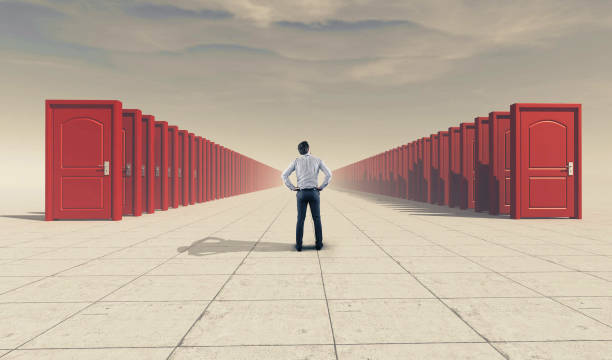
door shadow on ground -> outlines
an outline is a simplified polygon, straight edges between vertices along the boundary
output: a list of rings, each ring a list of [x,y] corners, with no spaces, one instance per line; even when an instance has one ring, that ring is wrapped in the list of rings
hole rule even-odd
[[[14,214],[0,215],[0,217],[18,219],[24,220],[41,221],[45,221],[45,217],[44,213],[40,214],[33,212],[31,212],[27,214]]]
[[[195,241],[191,245],[179,247],[176,249],[180,253],[186,253],[190,256],[207,256],[226,253],[246,251],[270,253],[279,252],[296,251],[294,244],[270,242],[258,242],[256,247],[252,246],[256,243],[252,241],[231,240],[215,237],[208,237]],[[316,246],[312,245],[313,246],[303,246],[303,250],[314,250]]]
[[[460,217],[481,218],[487,218],[504,220],[509,218],[508,216],[498,215],[492,215],[486,212],[476,212],[472,209],[463,210],[458,208],[451,208],[447,206],[438,205],[387,196],[383,195],[359,192],[352,191],[343,189],[339,191],[373,202],[377,204],[391,208],[400,212],[408,213],[417,216],[430,216],[434,217],[439,216]]]

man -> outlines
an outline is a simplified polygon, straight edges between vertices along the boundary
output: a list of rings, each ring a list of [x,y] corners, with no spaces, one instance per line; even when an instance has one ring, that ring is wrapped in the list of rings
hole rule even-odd
[[[316,249],[319,250],[323,247],[322,236],[322,228],[320,216],[320,197],[319,192],[323,190],[329,183],[332,176],[331,172],[320,158],[312,156],[309,152],[309,145],[307,141],[302,141],[298,146],[298,150],[301,156],[292,161],[288,168],[282,174],[282,179],[286,186],[292,191],[296,191],[298,213],[296,231],[296,250],[301,252],[302,248],[303,229],[306,213],[306,208],[309,204],[315,228]],[[290,174],[295,170],[297,179],[297,187],[294,186],[289,179]],[[325,179],[319,187],[318,182],[318,175],[320,169],[325,175]]]

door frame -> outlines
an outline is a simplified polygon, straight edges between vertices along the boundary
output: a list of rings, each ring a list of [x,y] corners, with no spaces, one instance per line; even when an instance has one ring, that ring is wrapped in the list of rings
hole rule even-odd
[[[111,220],[122,220],[122,145],[121,141],[122,121],[122,103],[117,100],[46,100],[45,103],[45,151],[45,220],[48,221],[59,219],[53,210],[54,168],[54,126],[53,109],[57,107],[107,107],[111,109],[111,137],[110,142],[111,150],[110,169],[111,185],[110,189],[111,193]]]
[[[526,216],[522,213],[521,192],[521,185],[522,167],[521,158],[522,140],[520,132],[522,118],[521,114],[523,110],[560,111],[572,111],[575,113],[574,120],[574,201],[574,214],[571,218],[582,219],[582,194],[581,190],[582,184],[581,131],[581,104],[537,103],[516,103],[511,105],[511,118],[510,122],[511,130],[511,186],[512,190],[511,195],[511,217],[514,219],[519,219]]]

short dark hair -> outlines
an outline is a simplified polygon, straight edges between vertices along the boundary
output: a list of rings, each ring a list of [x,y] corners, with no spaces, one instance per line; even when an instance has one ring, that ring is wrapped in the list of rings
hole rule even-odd
[[[308,153],[309,149],[309,145],[307,141],[303,141],[298,144],[298,150],[301,155],[304,155]]]

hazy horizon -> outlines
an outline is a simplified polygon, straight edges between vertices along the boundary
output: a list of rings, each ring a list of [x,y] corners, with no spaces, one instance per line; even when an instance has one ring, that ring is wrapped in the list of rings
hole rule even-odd
[[[612,66],[612,3],[607,1],[384,1],[312,0],[308,1],[204,0],[104,1],[62,0],[0,1],[0,97],[4,104],[2,113],[0,196],[11,200],[26,192],[34,204],[41,204],[44,181],[44,99],[119,99],[126,108],[135,108],[282,170],[297,156],[296,145],[302,140],[309,140],[313,154],[323,158],[332,170],[366,157],[497,110],[507,110],[514,102],[558,102],[583,104],[583,176],[585,197],[600,201],[611,199],[604,186],[612,180],[612,171],[605,164],[611,153]]]

